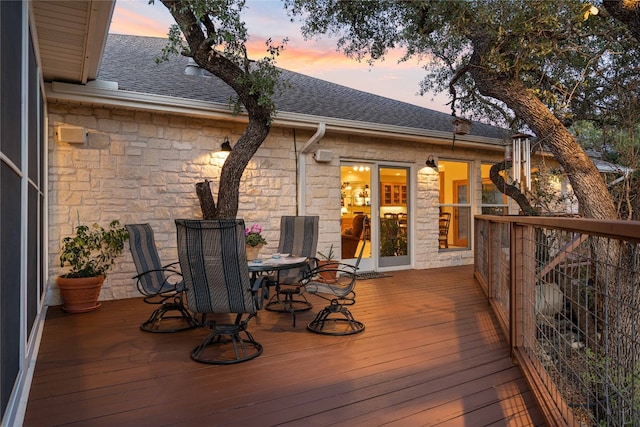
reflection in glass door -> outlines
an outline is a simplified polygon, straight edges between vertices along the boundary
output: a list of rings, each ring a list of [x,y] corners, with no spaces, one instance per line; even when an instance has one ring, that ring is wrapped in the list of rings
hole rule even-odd
[[[468,227],[470,223],[470,207],[461,205],[469,205],[469,185],[468,180],[453,180],[454,202],[457,206],[453,206],[453,245],[455,246],[468,247],[469,231]]]
[[[440,249],[450,250],[453,249],[467,249],[470,247],[471,225],[471,194],[469,182],[469,163],[462,161],[454,161],[440,160],[438,164],[439,176],[440,183],[439,206],[441,216],[445,215],[450,218],[450,224],[446,230],[440,229]]]
[[[372,260],[371,235],[372,200],[376,198],[372,197],[371,179],[373,171],[371,163],[343,162],[341,166],[341,258],[348,261],[357,258],[361,245],[365,245],[362,259],[359,267],[361,271],[372,271],[375,267]]]
[[[379,186],[379,225],[378,229],[379,253],[379,267],[386,267],[406,265],[410,264],[409,248],[410,248],[409,209],[409,167],[381,166],[378,168]]]

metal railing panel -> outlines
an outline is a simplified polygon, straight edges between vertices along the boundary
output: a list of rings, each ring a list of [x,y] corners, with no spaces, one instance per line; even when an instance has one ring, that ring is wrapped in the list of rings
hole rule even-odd
[[[489,243],[478,243],[476,247],[486,251],[486,255],[475,255],[478,260],[488,257],[489,271],[487,286],[488,295],[499,319],[505,322],[506,334],[511,343],[514,356],[519,362],[546,411],[551,424],[626,426],[640,424],[640,243],[640,223],[621,221],[597,221],[584,219],[480,216],[475,219],[479,230],[489,228]],[[508,259],[504,254],[504,241],[508,242]],[[509,277],[507,292],[505,299],[505,276]],[[478,233],[477,238],[485,238],[486,234]],[[504,232],[511,234],[504,240]]]

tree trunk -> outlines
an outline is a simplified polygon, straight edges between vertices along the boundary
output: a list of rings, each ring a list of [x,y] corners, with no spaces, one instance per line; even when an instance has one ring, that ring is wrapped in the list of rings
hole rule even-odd
[[[500,174],[500,172],[507,169],[511,166],[511,162],[503,161],[492,166],[490,170],[490,178],[491,180],[499,191],[516,201],[524,214],[531,216],[537,216],[538,212],[533,208],[525,195],[515,186],[508,184]]]
[[[262,97],[270,95],[255,89],[247,75],[251,66],[247,58],[242,58],[245,62],[246,69],[241,68],[238,63],[226,57],[223,53],[216,51],[210,39],[214,32],[216,27],[207,15],[198,19],[191,8],[196,6],[185,0],[160,0],[168,9],[179,26],[189,46],[189,54],[197,64],[222,80],[234,90],[248,114],[249,121],[247,127],[227,158],[221,171],[217,205],[212,214],[214,218],[235,218],[238,210],[240,182],[244,171],[250,160],[266,138],[270,130],[270,121],[273,111],[270,106],[264,104]],[[210,32],[207,37],[203,28]],[[207,215],[211,214],[208,209]]]
[[[528,125],[542,143],[542,147],[548,148],[567,174],[579,204],[580,211],[583,216],[598,219],[618,219],[615,205],[606,185],[595,166],[578,143],[563,125],[541,101],[521,82],[514,77],[502,74],[498,75],[482,66],[482,58],[488,50],[488,44],[482,35],[473,40],[474,50],[471,59],[470,73],[481,93],[504,102],[520,118]],[[594,285],[598,292],[603,298],[598,318],[606,322],[602,339],[609,343],[616,343],[619,351],[615,358],[622,364],[636,360],[631,356],[640,352],[640,329],[634,326],[640,324],[640,309],[625,302],[640,300],[640,289],[632,283],[631,274],[615,275],[614,271],[631,271],[632,266],[624,255],[624,244],[594,236],[591,240],[591,254],[595,264]],[[635,367],[627,366],[630,370]]]
[[[196,192],[198,196],[200,202],[203,218],[207,220],[210,219],[214,219],[216,214],[216,208],[214,200],[210,188],[209,181],[205,179],[205,181],[196,184]]]
[[[270,128],[265,117],[259,119],[252,119],[250,114],[250,121],[244,133],[236,144],[227,158],[221,171],[220,182],[218,193],[218,205],[216,214],[216,218],[235,218],[237,214],[239,201],[239,188],[241,179],[244,171],[250,160],[267,136],[269,132]]]
[[[623,23],[630,31],[634,38],[640,41],[640,3],[636,1],[620,0],[603,0],[603,5],[608,12],[617,20]]]
[[[583,216],[598,219],[617,219],[616,210],[611,196],[606,185],[592,161],[587,156],[582,148],[564,126],[540,100],[521,82],[515,78],[503,74],[497,75],[489,71],[482,66],[482,57],[488,48],[482,38],[478,37],[474,42],[474,52],[471,59],[470,73],[476,84],[481,94],[497,99],[505,103],[516,115],[527,123],[545,148],[549,149],[567,174],[579,204],[580,210]]]

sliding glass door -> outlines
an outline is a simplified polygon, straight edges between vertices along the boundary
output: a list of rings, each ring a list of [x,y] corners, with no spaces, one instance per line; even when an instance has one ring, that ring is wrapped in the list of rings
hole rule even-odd
[[[364,251],[360,266],[360,271],[372,271],[375,267],[372,258],[372,253],[371,234],[371,219],[376,210],[372,203],[377,199],[372,193],[372,176],[375,172],[374,164],[359,162],[342,162],[341,167],[341,258],[348,262],[355,259],[364,244]]]
[[[379,243],[378,266],[383,267],[401,266],[410,264],[409,250],[410,246],[410,240],[409,177],[409,167],[379,165],[378,169],[379,187],[378,239]]]
[[[370,162],[345,161],[341,163],[341,251],[342,259],[348,262],[355,260],[363,243],[364,251],[360,266],[360,271],[373,271],[380,268],[410,265],[411,214],[410,209],[410,167]]]

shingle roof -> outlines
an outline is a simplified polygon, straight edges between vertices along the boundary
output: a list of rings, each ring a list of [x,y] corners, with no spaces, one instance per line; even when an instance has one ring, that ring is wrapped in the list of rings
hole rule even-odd
[[[118,82],[119,90],[161,95],[226,104],[234,93],[225,83],[204,70],[204,77],[184,74],[190,58],[174,55],[168,62],[156,63],[155,58],[159,56],[167,41],[161,38],[109,34],[97,79]],[[350,88],[287,70],[283,70],[282,77],[289,82],[290,88],[274,99],[278,111],[358,121],[378,124],[448,132],[452,130],[451,115]],[[470,134],[490,138],[504,138],[506,130],[474,121]]]

